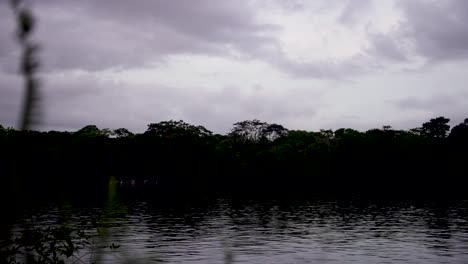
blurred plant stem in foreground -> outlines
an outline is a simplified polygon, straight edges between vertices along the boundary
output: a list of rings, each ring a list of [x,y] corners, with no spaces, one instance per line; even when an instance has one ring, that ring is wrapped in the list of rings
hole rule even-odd
[[[21,47],[22,52],[20,66],[22,76],[23,75],[25,88],[21,112],[19,124],[19,130],[29,130],[33,125],[37,125],[39,121],[38,118],[40,108],[39,107],[40,96],[39,89],[39,81],[36,74],[40,64],[37,57],[37,53],[39,46],[31,40],[31,34],[35,28],[36,22],[35,18],[22,0],[11,0],[10,2],[16,18],[17,26],[17,38]]]
[[[33,123],[38,124],[39,94],[39,83],[36,74],[39,64],[37,57],[38,45],[31,40],[31,35],[35,27],[35,19],[24,0],[10,0],[10,2],[16,22],[16,36],[21,48],[20,70],[24,83],[24,93],[22,107],[19,118],[18,128],[21,130],[31,130]],[[0,219],[0,239],[8,238],[10,231],[11,224],[14,218],[14,214],[23,196],[26,192],[24,186],[25,181],[22,172],[26,168],[30,167],[31,163],[26,158],[30,152],[29,146],[18,144],[14,146],[12,153],[10,153],[6,170],[6,178],[3,180],[4,184],[0,187],[1,208],[9,213]]]
[[[105,215],[96,221],[92,221],[91,229],[95,229],[97,234],[93,244],[91,243],[90,226],[86,225],[76,226],[76,223],[63,222],[45,226],[33,220],[24,222],[21,226],[14,224],[16,217],[12,214],[7,216],[7,220],[2,221],[2,235],[0,239],[0,263],[70,263],[85,263],[83,258],[87,255],[93,255],[87,260],[99,261],[103,252],[100,248],[107,240],[101,233],[100,222],[107,223],[111,221]],[[20,70],[24,84],[24,92],[22,106],[19,118],[18,129],[25,131],[31,130],[34,125],[39,125],[40,99],[40,86],[37,74],[40,64],[37,55],[40,46],[32,40],[32,34],[36,26],[36,19],[28,7],[26,1],[20,0],[9,0],[16,20],[16,36],[21,49]],[[19,198],[25,194],[24,183],[20,168],[27,165],[23,158],[29,151],[28,147],[18,146],[13,157],[11,170],[7,177],[10,187],[5,198],[15,196]],[[20,205],[16,200],[1,199],[6,202],[6,208],[17,210]],[[59,213],[63,216],[70,217],[70,212],[59,207]],[[110,247],[106,246],[112,250],[117,249],[118,245],[112,243]],[[115,191],[108,190],[111,196],[115,196]],[[80,254],[87,251],[84,255]]]

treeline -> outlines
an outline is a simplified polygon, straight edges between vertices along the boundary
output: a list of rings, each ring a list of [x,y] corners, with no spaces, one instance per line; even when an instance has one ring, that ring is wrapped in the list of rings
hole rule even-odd
[[[56,132],[20,131],[0,126],[0,162],[2,186],[9,189],[21,189],[29,193],[45,193],[49,194],[66,193],[88,194],[98,192],[103,192],[110,176],[117,178],[120,185],[125,186],[130,182],[134,185],[140,185],[155,193],[190,194],[269,195],[362,194],[385,195],[419,195],[442,196],[466,193],[464,182],[468,175],[468,119],[450,129],[448,117],[437,117],[412,130],[396,130],[389,126],[362,132],[347,128],[314,132],[289,130],[280,125],[253,120],[236,123],[228,135],[214,134],[202,126],[196,126],[180,121],[167,121],[150,124],[144,133],[134,134],[124,128],[114,130],[102,129],[89,125],[75,132]]]

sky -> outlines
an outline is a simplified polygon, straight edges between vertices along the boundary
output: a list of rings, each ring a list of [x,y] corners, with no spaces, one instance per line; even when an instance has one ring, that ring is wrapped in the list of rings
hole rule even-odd
[[[32,39],[40,45],[41,122],[36,129],[74,131],[91,124],[110,129],[124,127],[134,132],[144,132],[148,124],[168,120],[183,120],[191,124],[204,126],[217,133],[227,133],[237,121],[256,119],[281,124],[289,129],[308,130],[350,128],[365,130],[390,125],[397,129],[415,128],[432,118],[440,116],[451,118],[453,126],[468,117],[468,13],[468,1],[462,0],[227,0],[98,0],[29,0],[29,4],[39,23]],[[15,39],[15,24],[12,10],[5,0],[0,0],[0,125],[17,127],[23,91],[22,80],[18,72],[20,49]]]

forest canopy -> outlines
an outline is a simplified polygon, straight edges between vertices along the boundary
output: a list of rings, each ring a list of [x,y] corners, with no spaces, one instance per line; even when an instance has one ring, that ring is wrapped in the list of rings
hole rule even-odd
[[[396,130],[389,126],[363,132],[348,128],[333,130],[307,131],[289,130],[281,125],[264,122],[254,119],[236,123],[227,135],[214,134],[205,127],[172,120],[149,124],[145,133],[133,133],[124,128],[112,129],[100,129],[94,125],[88,125],[74,132],[57,132],[21,131],[0,126],[1,167],[3,176],[22,175],[24,185],[38,190],[62,189],[64,185],[78,192],[84,189],[97,190],[106,183],[109,176],[116,177],[122,184],[130,180],[139,184],[157,183],[157,192],[184,193],[247,193],[251,194],[284,193],[364,193],[393,194],[416,193],[441,194],[462,192],[461,185],[467,176],[468,119],[450,129],[449,118],[437,117],[423,123],[421,127],[408,130]]]

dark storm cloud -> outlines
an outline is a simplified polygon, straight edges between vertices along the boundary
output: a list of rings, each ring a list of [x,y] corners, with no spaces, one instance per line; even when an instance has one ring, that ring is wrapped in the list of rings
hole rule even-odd
[[[298,62],[288,58],[286,47],[281,42],[281,20],[276,25],[259,22],[257,15],[262,5],[269,1],[205,0],[143,0],[139,1],[117,0],[42,0],[30,2],[40,22],[34,39],[41,44],[40,58],[44,66],[43,87],[45,112],[44,129],[74,129],[90,124],[95,124],[102,128],[124,126],[134,131],[143,131],[147,123],[170,119],[183,119],[188,122],[203,125],[217,132],[226,132],[235,121],[255,118],[304,128],[311,118],[320,118],[320,96],[314,95],[314,88],[299,92],[291,91],[297,78],[305,79],[346,80],[367,74],[372,75],[376,67],[409,61],[412,55],[419,55],[433,62],[463,59],[468,57],[467,12],[468,2],[451,0],[442,2],[413,0],[399,2],[398,7],[404,12],[401,24],[389,33],[372,32],[368,34],[370,47],[348,58],[326,59],[310,62]],[[214,79],[211,87],[178,85],[177,78],[185,78],[184,72],[168,78],[170,84],[157,83],[154,79],[152,85],[116,82],[105,73],[111,68],[143,69],[148,64],[164,64],[175,55],[205,55],[237,60],[261,62],[277,68],[286,76],[266,66],[265,75],[275,74],[286,81],[281,93],[266,92],[260,87],[250,94],[234,80]],[[22,90],[21,82],[17,74],[18,48],[14,38],[14,22],[11,10],[0,0],[0,124],[14,126],[18,115]],[[347,0],[343,1],[324,1],[305,13],[327,16],[332,14],[338,27],[349,27],[351,31],[357,30],[361,18],[373,11],[370,0]],[[402,111],[442,112],[450,106],[454,115],[462,114],[461,103],[447,92],[447,99],[404,98],[391,104]],[[365,128],[373,125],[371,121],[338,114],[331,116],[333,127],[340,127],[340,123],[350,127]],[[285,16],[294,12],[300,13],[309,6],[307,1],[287,1],[271,0],[270,2],[283,8]],[[344,105],[351,99],[337,97],[333,104]],[[269,76],[258,76],[252,83],[260,82],[264,86]],[[208,61],[206,66],[218,72],[217,64]],[[317,35],[304,35],[305,39],[316,39]],[[356,94],[366,90],[356,86]],[[357,80],[362,87],[371,84]],[[165,72],[155,68],[155,74]],[[243,75],[232,74],[233,79]],[[174,75],[177,69],[168,72]]]
[[[433,1],[414,0],[410,1],[399,1],[396,6],[403,12],[403,16],[402,20],[396,28],[387,35],[375,34],[370,35],[373,50],[387,58],[405,61],[410,56],[415,55],[423,57],[429,63],[434,63],[453,60],[463,60],[468,58],[468,1],[459,0]]]
[[[38,37],[44,47],[44,58],[48,67],[53,69],[76,68],[94,70],[99,70],[111,67],[139,67],[147,63],[162,62],[168,55],[181,54],[221,54],[229,56],[231,50],[249,55],[254,54],[276,40],[268,36],[268,32],[275,30],[275,26],[257,23],[253,14],[246,2],[201,0],[193,1],[183,0],[179,1],[145,0],[136,2],[123,0],[107,1],[61,1],[49,0],[35,3],[37,15],[41,18]]]
[[[406,16],[406,20],[403,24],[401,34],[405,37],[413,41],[415,51],[419,54],[433,61],[439,61],[457,59],[468,59],[468,1],[460,0],[436,1],[431,2],[416,0],[418,1],[402,1],[400,4]]]
[[[260,23],[256,20],[256,10],[246,1],[181,0],[177,1],[151,0],[144,0],[136,2],[123,0],[107,1],[70,1],[44,0],[33,4],[40,21],[38,38],[43,45],[43,60],[46,68],[55,70],[72,69],[100,70],[112,67],[140,67],[148,63],[163,63],[168,56],[180,54],[211,54],[219,56],[238,56],[265,61],[296,77],[329,78],[339,78],[344,75],[354,75],[356,71],[365,72],[367,61],[357,56],[338,62],[321,61],[308,63],[297,63],[286,58],[273,33],[281,28],[276,25]],[[400,1],[397,6],[403,11],[404,16],[398,28],[388,34],[374,33],[369,34],[371,46],[365,53],[370,56],[398,61],[407,61],[409,55],[415,53],[433,61],[467,58],[468,54],[468,34],[465,34],[468,26],[468,2],[459,0],[437,1]],[[372,0],[343,1],[326,4],[335,8],[341,7],[337,21],[346,25],[351,25],[372,8]],[[11,11],[2,3],[0,23],[0,58],[4,68],[7,60],[12,61],[11,20]],[[279,0],[279,5],[291,12],[305,6],[296,0],[286,4]]]
[[[222,1],[200,0],[195,1],[183,0],[176,1],[146,0],[135,2],[122,0],[108,1],[70,1],[44,0],[33,5],[39,19],[37,40],[42,46],[43,70],[54,70],[79,69],[95,71],[111,68],[122,68],[143,67],[148,63],[164,63],[169,56],[184,54],[207,54],[217,56],[258,60],[266,62],[295,77],[306,78],[340,78],[345,75],[355,74],[358,67],[354,57],[341,62],[320,61],[307,63],[297,63],[287,58],[274,34],[281,29],[279,25],[266,24],[257,22],[255,8],[246,1]],[[300,2],[295,1],[288,4],[281,2],[279,6],[291,12],[301,7]],[[356,13],[356,10],[350,10],[345,13]],[[1,22],[11,18],[4,17]]]

